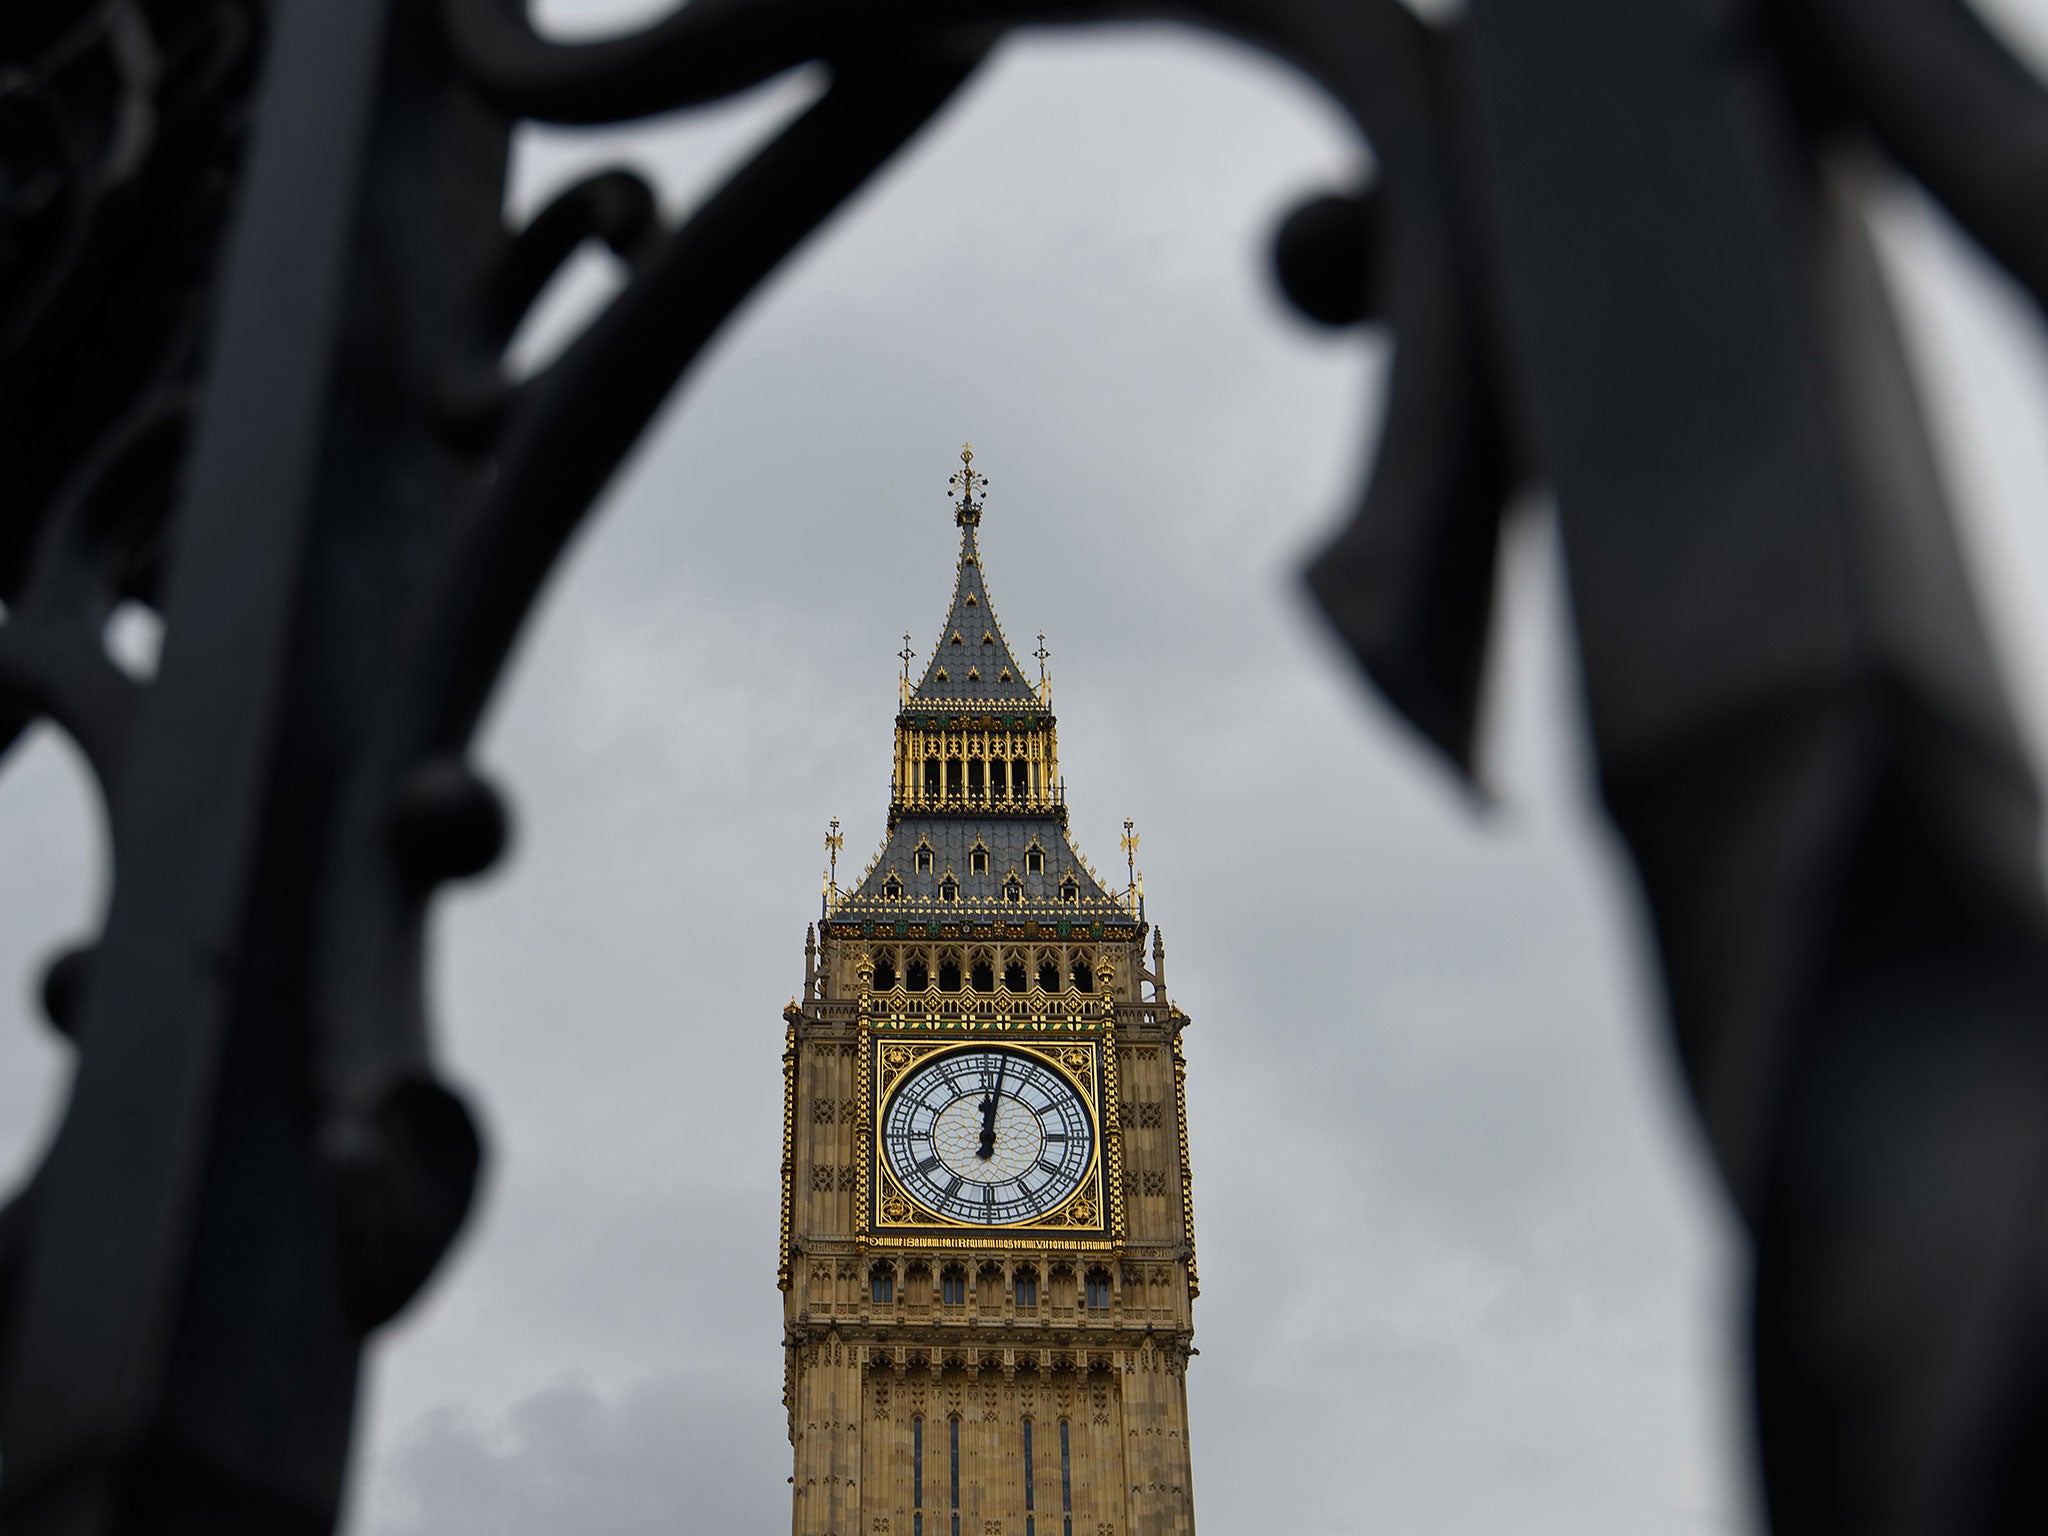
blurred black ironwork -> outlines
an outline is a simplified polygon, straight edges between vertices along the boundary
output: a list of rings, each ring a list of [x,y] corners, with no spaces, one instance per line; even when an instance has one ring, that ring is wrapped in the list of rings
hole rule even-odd
[[[1318,321],[1390,327],[1397,360],[1362,507],[1309,575],[1313,591],[1384,694],[1463,771],[1470,771],[1502,507],[1531,485],[1556,491],[1604,800],[1633,853],[1661,949],[1677,1046],[1706,1134],[1754,1240],[1753,1385],[1761,1477],[1774,1530],[1958,1533],[2048,1530],[2048,919],[2037,868],[2037,799],[1981,635],[1862,218],[1887,166],[1917,178],[2036,298],[2048,303],[2048,97],[1959,0],[1479,0],[1438,26],[1387,0],[1190,0],[1186,4],[701,0],[628,38],[572,45],[541,39],[510,0],[13,0],[0,13],[0,751],[40,716],[76,738],[103,790],[117,868],[104,932],[49,967],[47,1012],[79,1048],[70,1099],[49,1156],[0,1217],[0,1522],[10,1532],[329,1531],[343,1487],[360,1347],[420,1286],[461,1224],[482,1157],[469,1112],[435,1072],[421,986],[421,922],[437,884],[488,867],[506,839],[505,811],[466,762],[471,735],[537,589],[620,458],[721,321],[948,100],[1008,28],[1158,16],[1224,32],[1292,63],[1349,110],[1374,155],[1374,180],[1307,202],[1278,233],[1281,284]],[[614,122],[697,106],[815,60],[830,79],[817,101],[678,226],[627,170],[588,178],[513,233],[500,225],[507,140],[514,121]],[[590,239],[631,266],[626,289],[546,368],[509,383],[503,348],[550,276]],[[109,661],[103,629],[124,601],[154,608],[166,627],[160,672],[139,680]]]

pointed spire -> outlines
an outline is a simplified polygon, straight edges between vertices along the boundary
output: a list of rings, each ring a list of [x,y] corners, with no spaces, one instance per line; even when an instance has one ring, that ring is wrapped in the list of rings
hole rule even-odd
[[[983,509],[983,494],[991,482],[974,468],[972,444],[962,444],[960,468],[949,478],[949,498],[955,501],[955,521],[962,531],[956,583],[946,620],[922,678],[904,694],[907,705],[927,703],[972,704],[1007,709],[1041,704],[1040,692],[1034,689],[1007,644],[988,594],[978,553],[977,532]]]

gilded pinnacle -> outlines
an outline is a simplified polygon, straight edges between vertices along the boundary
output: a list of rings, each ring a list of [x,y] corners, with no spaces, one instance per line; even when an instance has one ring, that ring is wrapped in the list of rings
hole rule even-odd
[[[957,496],[956,523],[964,528],[978,526],[983,503],[977,497],[977,490],[985,491],[990,482],[972,467],[974,454],[970,443],[963,443],[961,451],[961,468],[949,478],[949,496]]]

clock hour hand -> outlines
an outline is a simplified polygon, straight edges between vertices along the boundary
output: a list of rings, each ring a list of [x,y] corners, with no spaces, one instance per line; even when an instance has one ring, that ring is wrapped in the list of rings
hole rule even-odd
[[[1007,1056],[999,1056],[999,1067],[995,1086],[981,1104],[982,1126],[976,1156],[984,1160],[991,1158],[994,1150],[996,1110],[1007,1065]]]

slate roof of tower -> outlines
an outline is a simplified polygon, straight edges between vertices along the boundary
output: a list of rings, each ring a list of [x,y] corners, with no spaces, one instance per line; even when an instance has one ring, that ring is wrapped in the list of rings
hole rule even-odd
[[[1013,654],[999,624],[983,576],[974,522],[962,524],[962,541],[955,586],[944,624],[920,681],[912,691],[911,705],[950,702],[994,703],[1006,707],[1039,707],[1037,692]]]
[[[958,886],[958,905],[966,909],[1001,910],[1007,905],[1002,888],[1013,872],[1022,883],[1025,904],[1057,903],[1060,885],[1070,876],[1076,881],[1084,910],[1122,904],[1090,873],[1054,816],[992,816],[987,818],[907,815],[894,827],[860,885],[851,893],[855,899],[883,900],[883,887],[892,874],[901,883],[906,907],[937,901],[940,883],[950,871]],[[1027,854],[1034,840],[1045,855],[1043,870],[1034,874],[1027,869]],[[978,843],[989,852],[987,872],[973,873],[970,854]],[[915,866],[920,842],[933,850],[932,870],[920,873]]]

